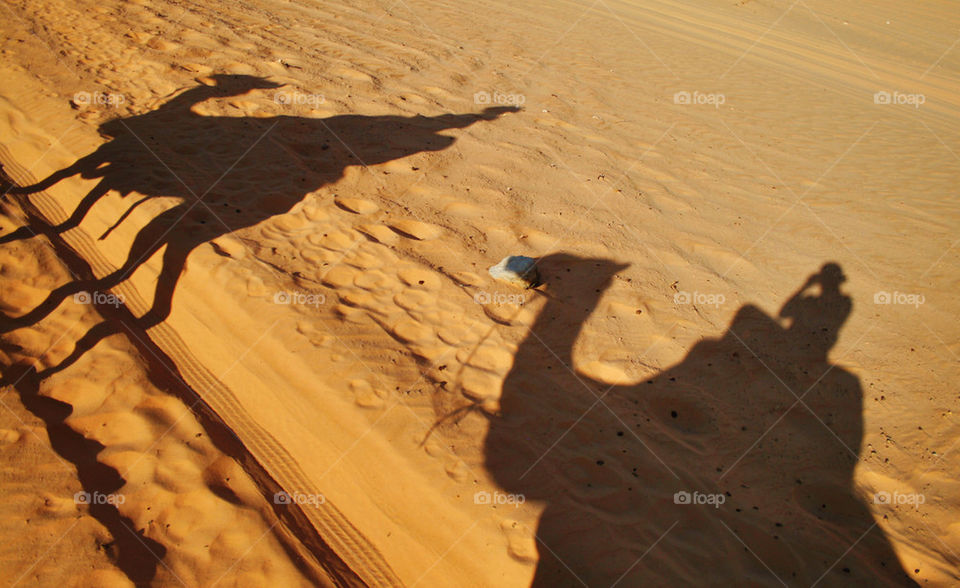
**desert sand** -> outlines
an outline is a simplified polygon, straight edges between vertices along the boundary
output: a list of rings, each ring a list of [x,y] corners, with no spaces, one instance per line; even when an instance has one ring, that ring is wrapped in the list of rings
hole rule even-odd
[[[960,18],[951,3],[574,1],[220,2],[5,0],[0,41],[0,376],[0,579],[8,585],[71,586],[950,586],[960,584],[960,460],[959,330]],[[530,290],[492,277],[487,270],[511,254],[534,257],[543,283]]]

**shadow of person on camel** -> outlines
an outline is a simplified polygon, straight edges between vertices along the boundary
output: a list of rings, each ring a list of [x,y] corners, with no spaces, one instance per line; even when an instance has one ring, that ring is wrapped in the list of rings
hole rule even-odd
[[[840,287],[846,278],[838,264],[828,263],[810,277],[783,306],[778,320],[751,304],[741,307],[721,336],[696,343],[681,362],[635,385],[609,384],[577,371],[572,353],[583,326],[623,264],[556,253],[539,261],[550,296],[521,345],[503,385],[500,416],[492,417],[485,445],[486,466],[503,490],[546,503],[536,533],[539,561],[533,587],[687,586],[758,585],[781,586],[913,586],[854,483],[854,468],[858,466],[863,434],[862,390],[857,377],[831,361],[828,355],[854,306]]]
[[[94,152],[33,185],[11,188],[10,194],[32,194],[73,176],[99,180],[66,220],[43,231],[55,235],[77,227],[97,201],[110,191],[141,195],[101,238],[122,222],[136,206],[151,198],[172,197],[177,202],[150,220],[137,234],[123,264],[107,275],[95,280],[77,280],[55,289],[42,303],[22,316],[0,320],[0,333],[30,325],[49,315],[65,298],[82,291],[104,291],[126,280],[143,262],[165,246],[151,309],[140,320],[141,328],[149,328],[169,316],[172,297],[188,255],[197,247],[220,236],[287,212],[308,194],[341,178],[347,166],[372,166],[423,152],[438,151],[451,146],[456,138],[439,133],[495,119],[517,107],[492,107],[478,113],[424,117],[341,115],[318,119],[293,116],[251,117],[201,116],[193,108],[208,100],[238,96],[254,90],[272,90],[281,86],[266,79],[243,75],[214,75],[205,83],[182,92],[152,111],[141,115],[111,120],[100,126],[100,133],[109,140]],[[0,244],[32,236],[34,231],[27,226],[0,238]]]

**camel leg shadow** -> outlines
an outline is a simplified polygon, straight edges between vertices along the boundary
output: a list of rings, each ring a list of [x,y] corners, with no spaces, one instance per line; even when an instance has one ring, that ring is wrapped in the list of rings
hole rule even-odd
[[[183,206],[177,206],[157,216],[138,233],[130,249],[127,259],[118,269],[99,279],[91,280],[75,280],[53,290],[44,301],[27,313],[17,318],[6,317],[0,320],[0,333],[8,332],[35,324],[48,316],[68,298],[82,292],[103,292],[120,284],[162,247],[166,245],[161,273],[158,279],[153,306],[142,319],[146,328],[159,323],[169,315],[173,293],[189,252],[195,247],[196,243],[175,243],[170,241],[170,234],[174,226],[183,217]]]
[[[76,175],[89,179],[100,177],[101,181],[80,201],[68,219],[56,225],[42,228],[40,232],[49,236],[56,234],[61,234],[78,226],[98,200],[108,193],[111,188],[110,183],[105,177],[114,164],[101,167],[103,163],[109,161],[102,147],[95,152],[79,160],[72,165],[57,171],[39,182],[26,186],[19,186],[13,185],[5,192],[12,195],[27,195],[36,193],[47,189],[63,180]],[[28,239],[38,234],[32,226],[24,226],[7,235],[0,236],[0,245],[19,240]]]
[[[97,457],[104,447],[100,443],[86,438],[69,427],[65,421],[74,409],[70,405],[40,394],[41,377],[32,366],[13,365],[4,376],[3,384],[10,384],[17,392],[24,407],[44,422],[52,448],[56,453],[76,466],[77,476],[84,491],[93,494],[109,495],[117,493],[127,482],[117,470],[98,461]],[[109,550],[117,566],[134,583],[139,586],[149,585],[156,577],[158,565],[166,555],[167,550],[162,544],[147,536],[142,529],[137,529],[133,520],[121,514],[115,505],[108,503],[90,503],[88,513],[106,527],[113,539],[110,543],[97,546]]]

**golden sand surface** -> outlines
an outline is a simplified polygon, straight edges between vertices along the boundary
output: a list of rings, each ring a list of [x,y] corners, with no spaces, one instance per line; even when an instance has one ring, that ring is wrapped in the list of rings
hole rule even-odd
[[[180,1],[5,0],[0,7],[0,161],[5,175],[0,212],[0,545],[0,578],[11,585],[312,586],[957,585],[960,581],[960,423],[958,419],[960,164],[960,18],[951,3],[616,0]],[[511,254],[536,258],[542,284],[530,290],[492,278],[487,269]]]

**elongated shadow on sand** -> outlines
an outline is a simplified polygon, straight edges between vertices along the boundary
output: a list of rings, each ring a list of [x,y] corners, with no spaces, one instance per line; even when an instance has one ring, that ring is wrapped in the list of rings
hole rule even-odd
[[[102,237],[147,199],[171,196],[177,202],[139,229],[124,263],[113,272],[96,280],[77,280],[57,288],[34,309],[19,317],[0,320],[0,333],[37,323],[69,297],[82,291],[102,292],[126,280],[144,261],[163,248],[162,266],[156,285],[152,307],[139,321],[144,330],[163,321],[169,314],[173,294],[187,258],[195,248],[222,235],[286,213],[306,195],[341,178],[347,166],[379,164],[423,152],[443,150],[456,140],[441,131],[461,128],[519,110],[512,107],[487,108],[480,113],[423,117],[341,115],[322,119],[285,116],[258,118],[197,115],[192,109],[204,101],[280,87],[269,80],[243,75],[214,75],[211,85],[200,85],[184,91],[155,110],[142,115],[111,120],[99,128],[108,141],[96,151],[34,185],[9,189],[11,194],[32,194],[73,176],[99,180],[66,221],[54,227],[24,227],[0,238],[0,244],[33,236],[38,229],[54,237],[79,225],[98,200],[112,190],[126,196],[135,193],[141,195]],[[92,331],[84,340],[98,339]],[[79,348],[72,359],[84,352]]]
[[[140,317],[133,317],[126,308],[94,302],[107,319],[78,338],[71,355],[38,373],[33,367],[11,366],[5,380],[15,385],[25,405],[46,422],[55,450],[76,464],[86,491],[108,494],[125,484],[118,472],[95,461],[102,447],[77,435],[62,423],[72,407],[39,395],[41,381],[70,366],[103,339],[117,333],[141,333],[133,338],[142,343],[143,331],[163,321],[170,313],[173,294],[189,254],[197,247],[220,236],[287,212],[308,194],[341,178],[347,166],[379,164],[423,152],[443,150],[456,140],[440,132],[494,119],[517,108],[489,108],[479,113],[421,117],[341,115],[323,119],[282,116],[262,118],[200,116],[191,110],[201,102],[279,87],[270,81],[249,76],[215,75],[211,84],[190,88],[147,114],[109,121],[99,128],[108,141],[93,153],[31,186],[16,187],[0,172],[0,182],[9,194],[29,196],[74,176],[99,180],[67,219],[57,226],[45,226],[32,217],[29,225],[0,237],[0,245],[46,233],[71,271],[82,277],[55,289],[37,307],[18,317],[0,317],[0,334],[37,324],[77,292],[103,292],[123,282],[151,256],[163,249],[162,264],[150,310]],[[137,233],[122,266],[97,280],[84,260],[67,248],[61,234],[78,226],[98,201],[111,191],[140,195],[100,238],[128,219],[130,212],[150,198],[171,198],[171,206],[148,221]],[[110,529],[116,540],[118,566],[139,586],[150,582],[165,551],[162,545],[132,531],[133,527],[112,505],[93,505],[90,512]],[[222,426],[218,448],[236,458],[241,449],[228,436],[233,433]],[[334,567],[346,578],[353,573],[329,556],[315,553],[328,572]],[[310,538],[312,545],[325,545],[322,538]],[[184,399],[190,406],[198,406],[197,399]]]
[[[739,309],[722,337],[698,342],[682,362],[637,385],[609,385],[573,371],[572,350],[582,327],[620,266],[604,259],[583,259],[563,254],[546,257],[539,263],[552,294],[518,351],[503,388],[501,416],[492,418],[485,448],[487,467],[504,490],[547,503],[536,532],[540,557],[533,586],[612,586],[721,585],[734,579],[745,585],[798,586],[913,585],[866,505],[851,487],[863,435],[861,388],[857,377],[827,359],[840,329],[852,311],[852,301],[839,290],[844,277],[839,266],[829,263],[816,273],[784,305],[778,320],[750,304]]]
[[[39,394],[39,379],[33,367],[15,366],[4,375],[1,385],[12,384],[19,394],[21,402],[32,413],[44,422],[52,449],[76,466],[78,479],[88,496],[118,496],[117,491],[126,483],[117,470],[97,461],[97,456],[104,446],[99,443],[85,438],[65,424],[65,419],[73,412],[70,405]],[[113,502],[89,501],[89,512],[107,528],[113,538],[111,543],[101,546],[109,552],[112,560],[137,586],[147,585],[155,578],[157,562],[162,560],[166,553],[164,546],[144,534],[143,530],[136,530],[133,521],[121,515]]]

